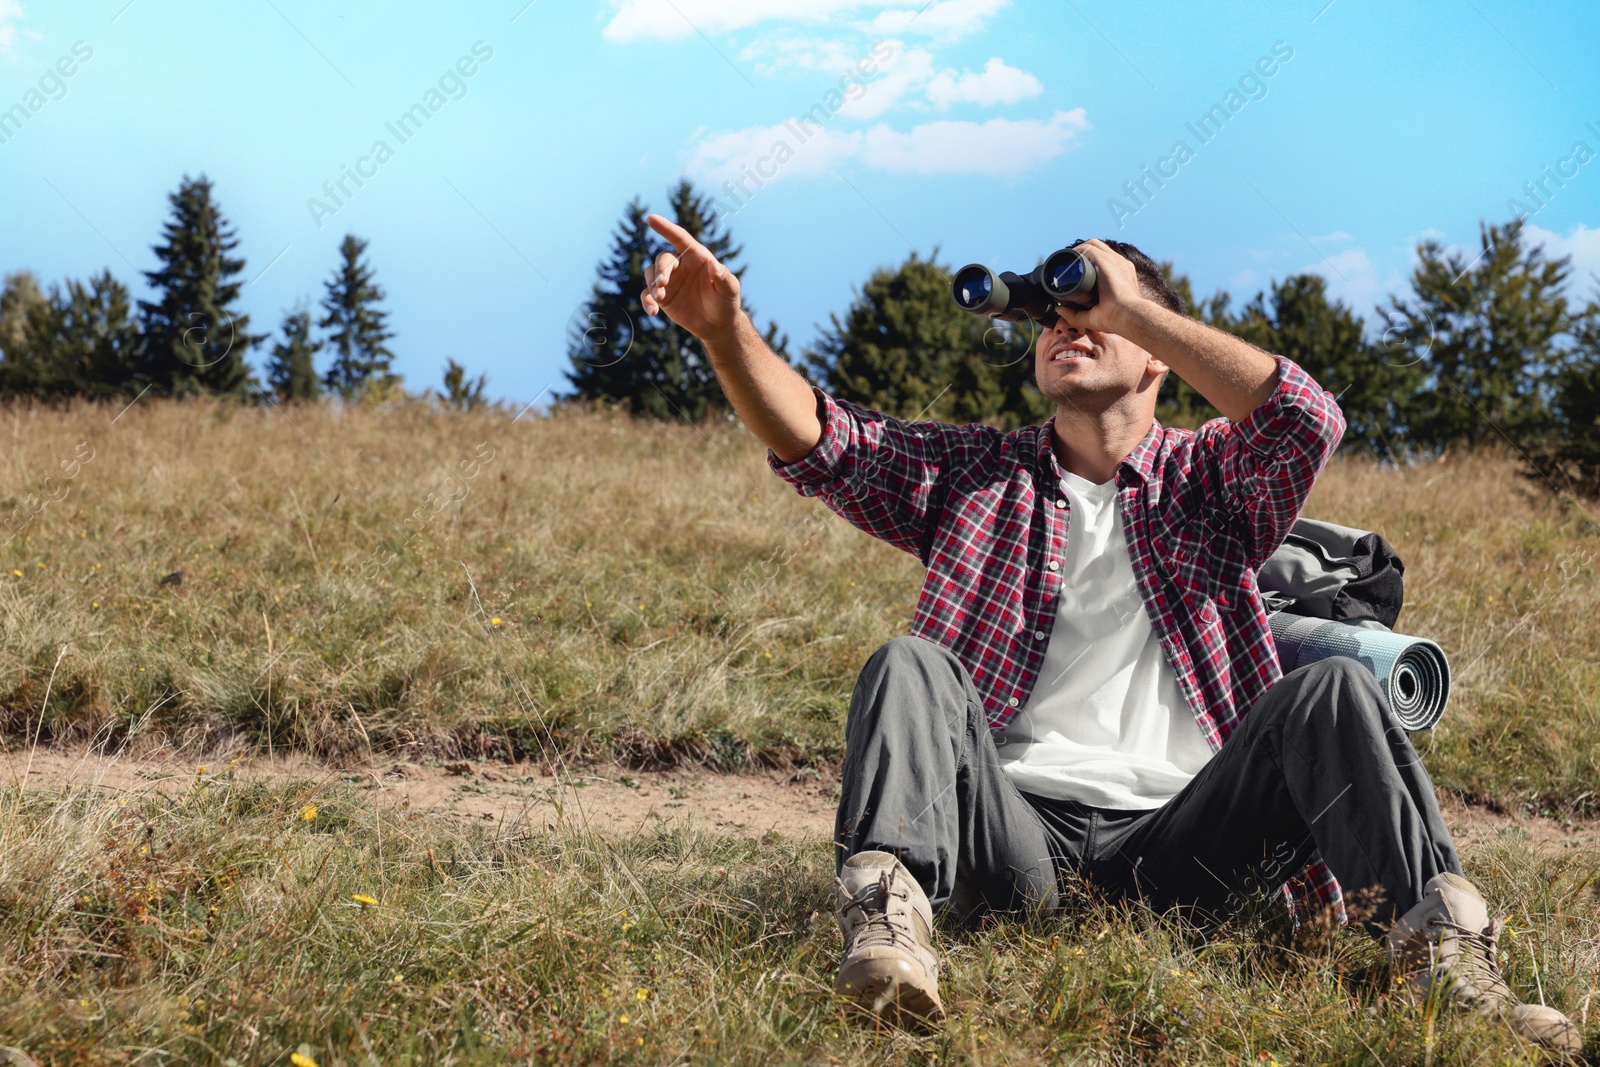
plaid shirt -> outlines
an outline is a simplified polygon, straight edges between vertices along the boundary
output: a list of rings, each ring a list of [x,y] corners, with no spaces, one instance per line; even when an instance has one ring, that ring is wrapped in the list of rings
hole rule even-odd
[[[787,465],[768,453],[770,467],[806,496],[816,496],[857,528],[916,555],[928,569],[910,632],[949,648],[969,670],[993,729],[1002,728],[1029,699],[1052,631],[1070,516],[1053,447],[1053,419],[1008,432],[985,426],[902,421],[817,391],[824,430],[812,453]],[[1156,634],[1204,737],[1216,751],[1250,707],[1282,674],[1256,582],[1258,569],[1287,535],[1317,477],[1340,441],[1346,423],[1334,399],[1294,362],[1279,355],[1275,392],[1243,420],[1214,419],[1195,431],[1163,428],[1158,421],[1116,469],[1117,494],[1135,577]],[[1288,888],[1310,903],[1307,887],[1343,922],[1342,895],[1338,884],[1318,857]]]

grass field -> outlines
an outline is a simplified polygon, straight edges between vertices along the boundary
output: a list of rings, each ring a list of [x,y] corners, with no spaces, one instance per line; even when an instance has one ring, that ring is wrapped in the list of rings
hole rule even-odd
[[[126,802],[112,794],[0,795],[0,1040],[46,1063],[285,1064],[296,1050],[319,1064],[792,1062],[1278,1064],[1533,1063],[1537,1058],[1492,1024],[1460,1016],[1426,1017],[1394,995],[1372,942],[1357,931],[1288,937],[1270,920],[1201,940],[1171,921],[1136,910],[1086,906],[1064,920],[993,923],[978,932],[944,931],[946,1028],[928,1036],[879,1031],[843,1014],[829,990],[839,942],[825,903],[832,873],[827,842],[710,837],[680,826],[620,837],[592,835],[575,816],[559,824],[452,829],[422,816],[380,811],[347,787],[247,784],[208,770],[183,791]],[[1512,913],[1502,961],[1512,982],[1587,1021],[1599,956],[1600,908],[1592,863],[1540,857],[1511,837],[1468,856],[1468,872]]]
[[[116,420],[116,409],[10,410],[0,507],[15,532],[0,563],[0,728],[11,739],[161,738],[178,743],[292,746],[335,757],[406,747],[442,755],[521,755],[658,764],[687,760],[723,767],[837,759],[848,690],[870,650],[907,627],[921,576],[916,559],[868,539],[770,475],[754,442],[736,422],[698,429],[581,412],[514,420],[502,411],[449,416],[427,408],[280,411],[142,401]],[[1438,639],[1456,668],[1455,700],[1443,726],[1420,742],[1439,783],[1486,802],[1583,815],[1600,809],[1600,612],[1595,517],[1532,490],[1508,460],[1482,454],[1403,471],[1335,460],[1315,490],[1306,514],[1383,531],[1409,566],[1402,630]]]
[[[130,408],[11,409],[0,513],[9,530],[0,601],[0,731],[12,747],[51,742],[175,748],[202,764],[214,753],[297,748],[341,763],[373,756],[526,756],[552,764],[700,762],[721,769],[837,760],[847,694],[867,653],[906,626],[920,580],[915,559],[870,541],[775,479],[740,426],[657,426],[597,413],[444,415],[426,408],[261,410],[143,401]],[[827,991],[838,942],[826,906],[832,864],[825,842],[707,836],[681,826],[617,838],[580,825],[459,829],[312,783],[261,786],[208,773],[178,797],[0,791],[0,1041],[26,1048],[42,1063],[284,1063],[297,1048],[320,1063],[806,1061],[1217,1063],[1505,1063],[1526,1055],[1492,1027],[1393,1006],[1373,948],[1360,934],[1247,928],[1205,942],[1148,913],[1089,906],[1065,921],[1012,923],[947,936],[949,1027],[930,1037],[880,1034],[844,1019]],[[1582,819],[1598,810],[1596,516],[1529,489],[1510,460],[1488,453],[1400,471],[1337,460],[1319,484],[1306,513],[1384,532],[1408,564],[1408,598],[1400,629],[1438,639],[1456,668],[1456,693],[1444,725],[1417,741],[1438,783],[1482,805]],[[1468,870],[1513,917],[1504,952],[1515,985],[1587,1020],[1600,954],[1594,860],[1552,859],[1511,838],[1468,855]]]

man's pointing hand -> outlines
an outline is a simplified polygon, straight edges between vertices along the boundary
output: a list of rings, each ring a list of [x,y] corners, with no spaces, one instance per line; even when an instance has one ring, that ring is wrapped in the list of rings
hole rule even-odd
[[[662,252],[645,271],[646,287],[639,298],[646,314],[656,315],[664,311],[673,322],[703,340],[730,333],[740,313],[740,286],[738,278],[712,255],[708,249],[681,227],[661,216],[653,214],[646,219],[649,225],[674,246],[675,252]]]

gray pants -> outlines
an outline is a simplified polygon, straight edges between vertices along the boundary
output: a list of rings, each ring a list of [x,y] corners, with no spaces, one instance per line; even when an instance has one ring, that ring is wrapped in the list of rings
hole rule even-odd
[[[1293,670],[1257,700],[1221,749],[1188,785],[1163,807],[1145,811],[1108,810],[1021,793],[1002,772],[981,701],[967,671],[951,652],[922,638],[899,637],[875,651],[860,675],[851,700],[835,842],[838,862],[871,848],[896,853],[925,889],[936,912],[976,905],[999,910],[1058,906],[1061,881],[1079,876],[1113,897],[1139,897],[1160,909],[1182,906],[1199,922],[1220,920],[1276,889],[1319,852],[1348,895],[1371,887],[1382,894],[1367,926],[1374,931],[1421,900],[1423,885],[1437,873],[1461,871],[1450,833],[1442,820],[1429,777],[1371,675],[1354,660],[1336,657]]]

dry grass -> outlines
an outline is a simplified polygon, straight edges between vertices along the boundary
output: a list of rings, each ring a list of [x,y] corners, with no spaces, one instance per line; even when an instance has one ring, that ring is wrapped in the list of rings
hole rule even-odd
[[[620,838],[597,837],[575,817],[556,825],[453,829],[420,816],[379,810],[348,786],[300,782],[246,785],[225,772],[197,774],[189,791],[125,799],[91,790],[67,797],[0,792],[0,1040],[50,1064],[284,1064],[294,1049],[322,1064],[664,1063],[1058,1063],[1179,1065],[1537,1063],[1536,1056],[1495,1024],[1464,1015],[1426,1016],[1393,991],[1372,941],[1356,930],[1290,939],[1250,927],[1202,940],[1172,920],[1134,908],[1084,907],[1066,919],[994,922],[978,932],[943,931],[946,1026],[927,1036],[878,1031],[846,1015],[829,990],[839,942],[825,903],[833,874],[826,841],[736,840],[677,826]],[[1587,1021],[1600,954],[1600,915],[1591,863],[1538,857],[1513,837],[1466,856],[1468,872],[1512,913],[1503,956],[1510,981]]]
[[[1595,565],[1600,558],[1600,509],[1554,498],[1518,475],[1515,462],[1492,452],[1448,457],[1444,462],[1402,470],[1382,470],[1369,463],[1337,462],[1320,482],[1307,509],[1307,515],[1380,531],[1395,545],[1407,568],[1406,603],[1397,628],[1438,640],[1450,657],[1453,674],[1452,704],[1439,729],[1415,739],[1437,782],[1481,803],[1558,814],[1594,815],[1600,807],[1600,584]]]
[[[662,426],[595,413],[446,415],[420,408],[273,411],[143,402],[130,409],[11,410],[5,493],[14,528],[0,590],[0,724],[9,743],[94,738],[107,746],[178,745],[195,753],[291,746],[341,760],[409,746],[432,754],[737,764],[836,759],[847,693],[866,654],[905,626],[920,581],[916,561],[859,535],[773,478],[741,428]],[[312,781],[254,786],[211,772],[177,795],[0,790],[0,1039],[50,1063],[284,1063],[295,1048],[321,1063],[1043,1062],[1198,1064],[1534,1062],[1496,1026],[1457,1016],[1430,1018],[1397,1001],[1365,936],[1248,927],[1207,940],[1140,909],[1086,906],[1065,920],[996,923],[977,933],[945,932],[947,1027],[926,1037],[878,1032],[844,1016],[828,990],[838,942],[825,906],[832,868],[827,843],[714,837],[680,826],[616,839],[563,823],[456,829],[417,815],[378,811],[359,791]],[[1595,809],[1596,531],[1589,519],[1526,490],[1509,461],[1485,454],[1406,471],[1339,462],[1323,478],[1308,513],[1384,531],[1410,565],[1406,630],[1439,638],[1457,666],[1456,702],[1422,747],[1439,782],[1493,804],[1585,812]],[[1504,958],[1514,985],[1588,1021],[1600,944],[1593,856],[1546,858],[1513,836],[1467,854],[1468,871],[1513,918]]]
[[[441,755],[519,755],[664,763],[687,759],[718,766],[837,759],[847,693],[869,650],[906,627],[920,580],[916,560],[862,536],[770,475],[752,440],[736,422],[697,428],[636,422],[604,413],[446,415],[424,407],[266,410],[143,400],[114,422],[115,408],[12,409],[1,502],[17,526],[0,575],[0,727],[11,740],[97,737],[112,745],[145,737],[198,748],[294,746],[335,758],[411,746]],[[1456,696],[1443,726],[1421,743],[1439,782],[1488,803],[1593,813],[1600,790],[1596,745],[1600,589],[1591,562],[1600,545],[1593,519],[1527,487],[1511,461],[1485,453],[1402,471],[1339,460],[1322,478],[1307,514],[1384,531],[1409,565],[1408,603],[1400,628],[1438,638],[1456,665]],[[33,513],[47,492],[65,496]],[[159,583],[181,569],[181,586]]]

